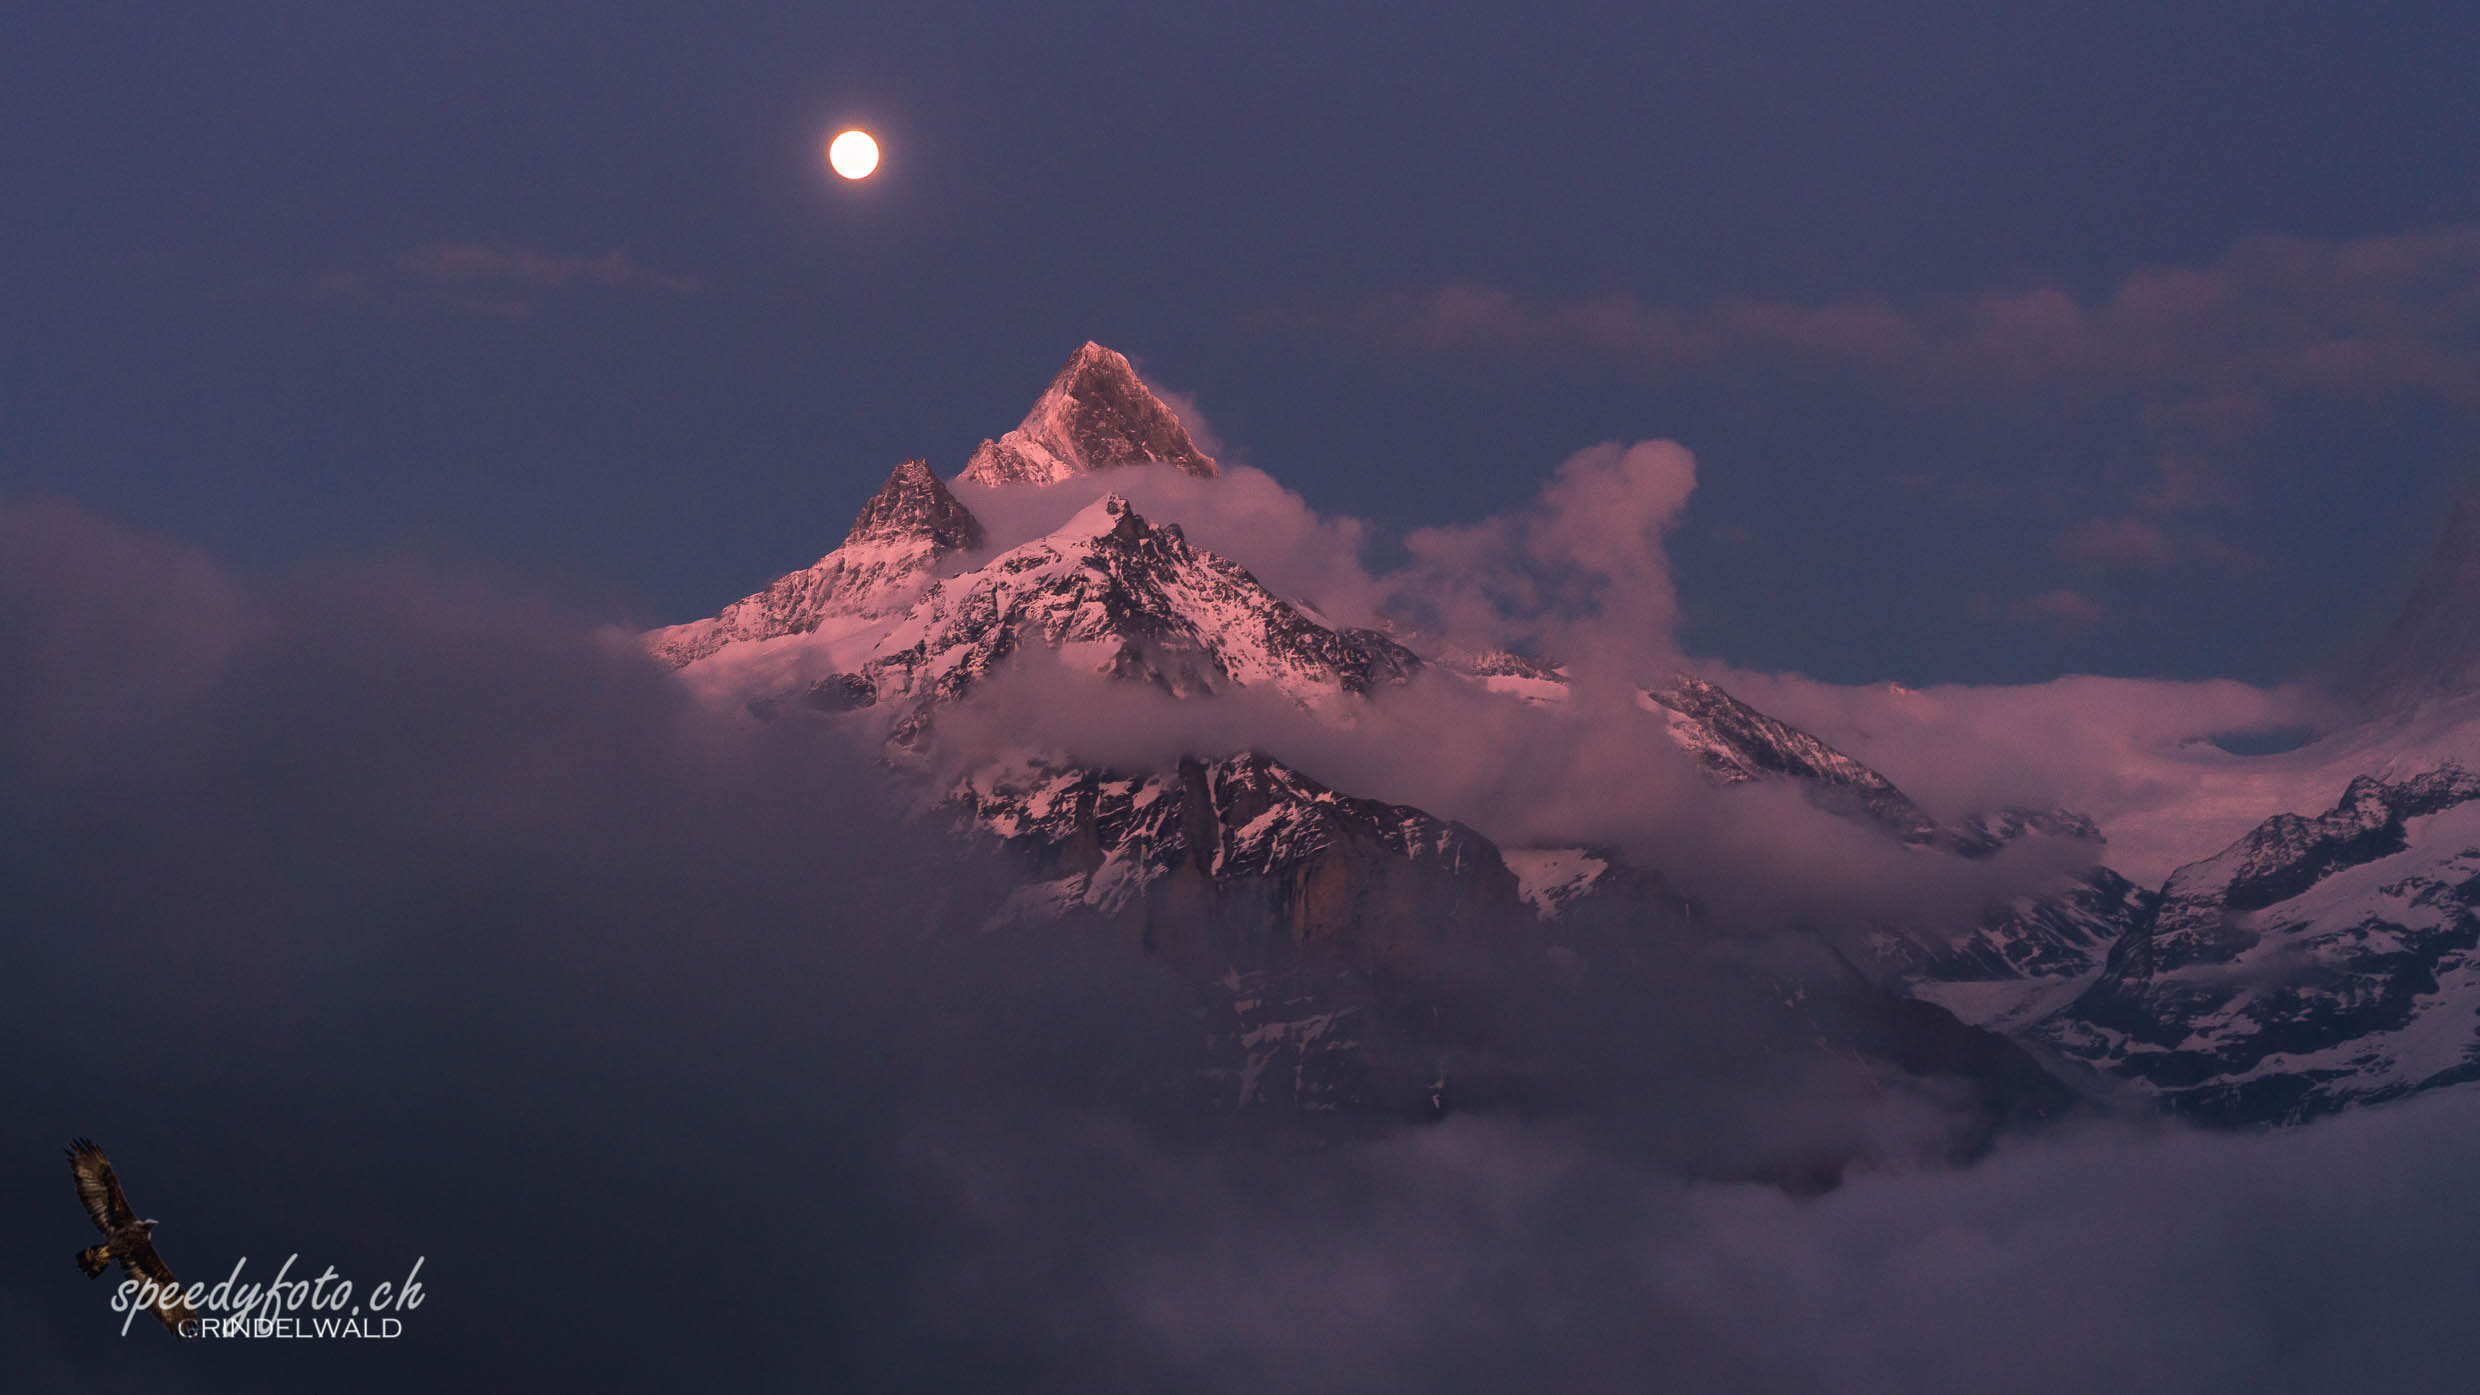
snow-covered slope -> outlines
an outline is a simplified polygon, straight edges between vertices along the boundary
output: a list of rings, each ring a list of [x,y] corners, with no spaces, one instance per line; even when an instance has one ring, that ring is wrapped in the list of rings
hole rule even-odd
[[[1217,463],[1197,447],[1179,417],[1144,384],[1124,355],[1090,342],[1075,352],[1021,424],[996,440],[986,440],[972,453],[960,479],[979,485],[1058,483],[1105,468],[1150,463],[1166,464],[1195,476],[1210,478],[1218,473]]]
[[[1505,850],[1504,859],[1517,878],[1519,894],[1541,919],[1556,920],[1574,904],[1592,893],[1610,871],[1614,859],[1592,848],[1564,848]]]
[[[2032,1030],[2057,1049],[2150,1090],[2182,1109],[2214,1118],[2258,1122],[2308,1116],[2480,1075],[2480,842],[2480,775],[2447,765],[2406,779],[2355,779],[2332,810],[2315,817],[2287,814],[2270,819],[2217,856],[2172,874],[2152,915],[2118,941],[2093,986]]]
[[[1421,666],[1415,655],[1373,630],[1332,629],[1270,591],[1240,566],[1190,546],[1176,524],[1154,528],[1119,495],[1105,495],[1052,534],[1003,553],[975,571],[937,583],[879,642],[849,689],[857,701],[903,707],[897,734],[908,738],[922,727],[932,706],[965,696],[1029,643],[1055,650],[1076,665],[1180,696],[1212,695],[1244,687],[1273,690],[1315,709],[1407,678]]]
[[[1176,696],[1214,695],[1245,687],[1273,691],[1318,711],[1409,677],[1421,667],[1417,656],[1376,631],[1331,627],[1262,586],[1245,568],[1191,546],[1176,525],[1154,527],[1118,495],[1105,495],[1055,531],[954,576],[922,581],[909,606],[896,614],[847,606],[827,612],[849,623],[717,634],[723,619],[656,632],[654,642],[685,648],[674,636],[686,632],[708,646],[688,675],[720,698],[772,712],[881,709],[899,743],[915,743],[936,707],[965,697],[1029,648],[1089,671],[1146,684]],[[803,572],[774,588],[800,596],[811,574]]]
[[[982,526],[923,462],[917,459],[899,463],[879,492],[866,503],[842,543],[812,566],[787,575],[709,618],[653,631],[646,638],[651,651],[675,668],[701,660],[732,644],[848,628],[836,622],[867,622],[902,613],[927,589],[941,560],[983,546]]]

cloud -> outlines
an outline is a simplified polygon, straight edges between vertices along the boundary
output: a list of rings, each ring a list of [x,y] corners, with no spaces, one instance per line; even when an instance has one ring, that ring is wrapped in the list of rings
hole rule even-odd
[[[2296,1132],[2225,1138],[2101,1131],[2010,1150],[1967,1173],[1869,1176],[1811,1204],[1752,1189],[1665,1186],[1591,1151],[1480,1128],[1427,1134],[1352,1160],[1388,1177],[1340,1214],[1289,1215],[1207,1202],[1178,1212],[1207,1267],[1144,1250],[1113,1263],[1197,1386],[1218,1391],[1305,1382],[1384,1390],[1640,1390],[1651,1373],[1670,1391],[2190,1391],[2450,1388],[2480,1347],[2455,1312],[2480,1290],[2457,1251],[2480,1231],[2480,1212],[2456,1196],[2448,1159],[2480,1130],[2480,1112],[2468,1098],[2433,1101]]]
[[[433,243],[384,257],[345,261],[264,289],[322,310],[414,319],[443,315],[519,321],[533,319],[555,307],[596,298],[686,296],[700,289],[696,279],[643,267],[619,249],[592,256],[560,255],[522,247],[467,243]]]
[[[1397,607],[1418,623],[1463,640],[1550,651],[1588,679],[1596,665],[1617,669],[1622,685],[1674,667],[1677,600],[1664,543],[1697,483],[1694,457],[1674,441],[1595,445],[1564,460],[1529,510],[1465,526],[1420,528],[1405,539],[1412,563],[1386,580]]]
[[[2069,630],[2085,630],[2096,626],[2106,617],[2106,610],[2099,602],[2071,588],[2057,588],[2018,600],[2010,609],[2010,615],[2019,620],[2045,621]]]
[[[2263,688],[2226,679],[2190,682],[2074,675],[2027,685],[1837,685],[1788,674],[1724,670],[1722,680],[1750,703],[1819,736],[1884,773],[1931,810],[1946,815],[2009,804],[2064,807],[2092,815],[2110,838],[2105,861],[2139,882],[2155,885],[2180,863],[2211,855],[2272,813],[2328,807],[2350,777],[2313,750],[2285,757],[2238,757],[2209,744],[2212,736],[2327,725],[2335,715],[2326,699],[2303,687]]]
[[[2136,517],[2091,518],[2071,527],[2059,537],[2059,550],[2070,558],[2101,569],[2150,571],[2167,568],[2179,560],[2179,553],[2169,537],[2158,525]]]
[[[2199,568],[2230,576],[2255,576],[2267,570],[2262,558],[2202,528],[2168,526],[2159,520],[2127,515],[2090,517],[2064,528],[2056,540],[2057,551],[2081,567],[2095,573],[2156,573],[2181,568]]]
[[[1233,454],[1233,447],[1221,437],[1203,415],[1193,395],[1165,388],[1148,382],[1148,386],[1154,396],[1173,412],[1198,448],[1226,467],[1238,463]]]
[[[1941,412],[1995,397],[2056,414],[2132,413],[2150,450],[2149,473],[2131,501],[2156,513],[2225,508],[2245,496],[2250,466],[2283,404],[2303,400],[2379,407],[2434,405],[2465,415],[2480,410],[2480,223],[2340,241],[2254,236],[2205,266],[2143,268],[2094,299],[2042,286],[1905,302],[1867,297],[1822,303],[1725,297],[1701,304],[1660,305],[1625,296],[1556,300],[1466,284],[1376,301],[1352,312],[1297,315],[1293,319],[1407,351],[1449,353],[1589,352],[1661,376],[1701,370],[1749,371],[1791,363],[1868,382],[1887,399]]]
[[[0,643],[25,660],[0,671],[0,870],[14,932],[0,950],[0,1135],[24,1165],[1,1176],[0,1237],[46,1254],[84,1228],[53,1160],[71,1135],[103,1138],[178,1273],[211,1280],[244,1254],[262,1276],[294,1251],[367,1284],[424,1256],[432,1299],[385,1354],[311,1342],[179,1351],[149,1330],[121,1341],[104,1305],[111,1288],[61,1269],[13,1271],[0,1324],[31,1367],[173,1389],[294,1388],[432,1389],[478,1360],[514,1382],[657,1389],[780,1381],[784,1362],[896,1361],[931,1381],[942,1358],[904,1351],[922,1284],[971,1259],[932,1237],[956,1199],[909,1176],[907,1152],[952,1136],[949,1114],[1000,1125],[1016,1110],[1064,1127],[1131,1062],[1194,1037],[1186,1001],[1148,968],[1075,938],[931,947],[945,914],[975,922],[980,864],[934,831],[890,819],[881,776],[827,733],[716,723],[629,643],[529,596],[458,575],[341,559],[284,579],[240,584],[180,549],[59,509],[0,509]],[[986,1303],[993,1331],[1034,1318]]]

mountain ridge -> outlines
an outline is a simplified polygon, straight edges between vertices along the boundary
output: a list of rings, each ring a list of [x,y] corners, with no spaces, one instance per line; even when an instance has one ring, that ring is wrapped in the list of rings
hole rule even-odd
[[[1845,952],[1873,966],[1865,992],[1840,980],[1856,963],[1791,984],[1785,1004],[1839,993],[1847,1043],[1880,1042],[1886,1059],[1973,1059],[2024,1080],[1986,1029],[2198,1116],[2242,1123],[2302,1116],[2480,1076],[2469,1011],[2479,1006],[2480,884],[2480,780],[2457,767],[2398,770],[2411,747],[2350,747],[2374,764],[2326,814],[2272,816],[2222,852],[2141,887],[2102,863],[2101,829],[2066,809],[2006,807],[1949,820],[1932,816],[1879,771],[1690,672],[1639,686],[1647,739],[1666,739],[1719,787],[1775,781],[1922,858],[1992,859],[2030,837],[2087,845],[2086,860],[1956,926],[1845,926]],[[1199,972],[1235,975],[1222,1008],[1239,1097],[1265,1101],[1277,1056],[1294,1079],[1293,1102],[1355,1098],[1361,1027],[1383,1019],[1365,976],[1396,973],[1470,928],[1503,950],[1563,956],[1577,934],[1630,926],[1672,926],[1626,954],[1679,952],[1718,933],[1704,908],[1609,846],[1509,846],[1424,810],[1340,791],[1268,751],[1199,750],[1145,769],[1095,768],[1038,750],[982,754],[930,800],[960,829],[1002,847],[1024,872],[1005,919],[1098,925]],[[1514,654],[1335,626],[1107,490],[1052,532],[991,554],[982,524],[923,461],[905,461],[864,507],[837,550],[709,618],[648,633],[647,647],[694,682],[763,719],[867,723],[917,773],[935,715],[1031,654],[1187,701],[1256,688],[1348,728],[1362,706],[1432,670],[1504,700],[1554,712],[1573,698],[1564,668]],[[1159,423],[1172,415],[1120,356],[1090,344],[1073,355],[1023,426],[976,452],[976,483],[1061,487],[1110,469],[1153,462],[1211,478],[1214,463]],[[2480,513],[2459,514],[2403,627],[2415,637],[2480,577]],[[998,451],[1012,437],[1049,454]]]

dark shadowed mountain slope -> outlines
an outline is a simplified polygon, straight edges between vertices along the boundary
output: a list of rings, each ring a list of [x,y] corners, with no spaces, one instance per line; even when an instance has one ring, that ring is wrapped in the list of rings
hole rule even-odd
[[[2480,488],[2466,490],[2453,507],[2444,530],[2401,610],[2376,644],[2338,675],[2337,687],[2364,709],[2381,712],[2413,707],[2422,701],[2480,691]]]

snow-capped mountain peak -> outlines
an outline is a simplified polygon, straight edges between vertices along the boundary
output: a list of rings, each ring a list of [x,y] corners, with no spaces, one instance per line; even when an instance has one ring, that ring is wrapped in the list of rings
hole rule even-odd
[[[985,439],[969,459],[960,481],[987,486],[1023,483],[1055,483],[1106,468],[1149,463],[1167,464],[1202,479],[1217,476],[1218,463],[1197,447],[1178,415],[1148,388],[1125,356],[1090,341],[1074,353],[1020,425],[994,441]]]
[[[984,546],[984,528],[921,459],[898,463],[880,490],[861,509],[842,544],[808,568],[790,573],[709,618],[654,630],[645,637],[650,651],[671,666],[680,667],[710,656],[730,644],[811,633],[838,622],[867,622],[903,613],[929,588],[940,560]]]

